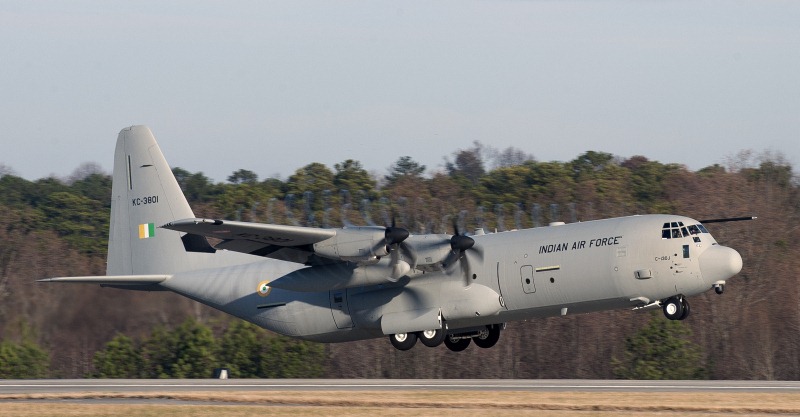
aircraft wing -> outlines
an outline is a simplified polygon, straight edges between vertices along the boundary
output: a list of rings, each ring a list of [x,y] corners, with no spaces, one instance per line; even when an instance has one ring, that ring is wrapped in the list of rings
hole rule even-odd
[[[174,221],[161,226],[162,228],[222,240],[213,248],[228,250],[310,265],[331,264],[339,261],[316,256],[314,252],[313,245],[336,236],[334,229],[254,223],[224,220],[194,218]]]

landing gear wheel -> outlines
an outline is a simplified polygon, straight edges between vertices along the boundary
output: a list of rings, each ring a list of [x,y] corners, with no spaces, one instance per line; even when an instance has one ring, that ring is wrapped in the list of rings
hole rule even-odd
[[[449,335],[444,341],[445,346],[450,350],[454,352],[459,352],[465,350],[469,345],[472,339],[468,338],[453,340]]]
[[[724,284],[720,284],[713,287],[716,293],[720,295],[723,294],[724,290]]]
[[[399,350],[404,351],[411,349],[415,345],[417,341],[417,335],[414,333],[400,333],[396,334],[389,335],[389,340],[394,347]]]
[[[683,314],[684,307],[680,297],[672,297],[664,301],[663,307],[663,311],[666,317],[671,320],[678,320]]]
[[[418,338],[425,346],[430,347],[436,347],[442,344],[445,340],[447,335],[442,329],[436,329],[432,330],[428,330],[417,333]]]
[[[686,298],[682,298],[681,300],[683,309],[683,313],[681,315],[678,320],[684,320],[689,316],[690,312],[690,306]]]
[[[493,325],[488,327],[488,333],[483,333],[479,336],[473,337],[473,340],[478,347],[483,348],[490,348],[494,346],[498,341],[500,336],[500,325]]]

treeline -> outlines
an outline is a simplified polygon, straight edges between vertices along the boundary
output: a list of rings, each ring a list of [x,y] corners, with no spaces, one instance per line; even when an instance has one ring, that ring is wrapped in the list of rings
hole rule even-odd
[[[800,201],[792,167],[778,156],[743,153],[726,163],[692,171],[678,164],[664,164],[639,156],[624,159],[605,153],[589,151],[568,162],[541,162],[515,148],[497,151],[477,143],[452,154],[441,171],[432,172],[409,157],[401,157],[381,177],[368,173],[358,161],[348,160],[330,167],[317,163],[307,164],[285,179],[260,179],[253,171],[236,170],[225,183],[214,183],[201,172],[173,169],[197,216],[328,227],[346,224],[388,224],[392,218],[413,232],[451,233],[455,221],[464,231],[483,226],[488,231],[543,226],[553,221],[581,221],[614,216],[651,213],[676,213],[701,219],[756,214],[758,221],[717,225],[710,229],[719,242],[736,248],[744,258],[743,273],[731,280],[724,296],[708,294],[693,298],[692,317],[681,324],[691,331],[678,337],[694,344],[703,370],[700,377],[748,379],[800,379],[800,310],[797,285]],[[140,293],[86,286],[34,284],[35,279],[56,276],[104,274],[110,195],[110,176],[87,164],[68,179],[48,178],[30,182],[7,172],[0,179],[0,304],[0,338],[18,346],[30,342],[42,347],[49,359],[48,377],[99,376],[103,361],[96,360],[95,352],[108,352],[107,344],[123,336],[143,360],[155,327],[177,332],[189,317],[195,325],[215,323],[214,363],[225,362],[220,344],[227,329],[243,323],[171,293]],[[620,363],[628,359],[626,341],[648,326],[648,314],[616,311],[511,323],[496,348],[452,353],[443,349],[418,349],[397,353],[385,339],[302,348],[322,348],[323,377],[414,377],[603,378],[622,377]],[[163,366],[161,373],[138,374],[149,376],[176,376],[179,371]],[[33,329],[26,337],[21,328]]]
[[[231,321],[220,337],[215,337],[211,328],[190,318],[172,331],[159,326],[144,340],[136,340],[119,333],[93,356],[94,372],[88,376],[103,378],[211,378],[215,368],[227,368],[231,378],[311,378],[320,377],[324,374],[325,358],[323,345],[303,342],[271,334],[256,326],[240,320]]]

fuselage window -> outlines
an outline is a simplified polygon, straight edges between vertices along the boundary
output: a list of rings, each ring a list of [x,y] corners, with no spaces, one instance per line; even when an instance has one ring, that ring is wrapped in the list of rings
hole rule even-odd
[[[698,229],[697,225],[690,225],[689,227],[688,225],[688,230],[691,235],[696,235],[701,233],[699,227]]]
[[[703,234],[704,233],[709,233],[707,229],[701,224],[698,224],[697,226]]]

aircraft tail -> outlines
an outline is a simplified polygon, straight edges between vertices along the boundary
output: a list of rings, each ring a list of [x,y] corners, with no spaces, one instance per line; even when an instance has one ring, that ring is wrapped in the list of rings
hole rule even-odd
[[[131,126],[119,132],[114,159],[109,244],[108,242],[107,275],[144,275],[169,274],[218,265],[244,263],[240,260],[226,263],[222,258],[228,258],[229,253],[201,253],[214,251],[204,238],[159,228],[162,225],[175,220],[193,218],[193,213],[158,145],[150,129],[145,126]],[[189,246],[194,247],[194,252],[186,251]],[[209,258],[216,258],[212,263]]]

